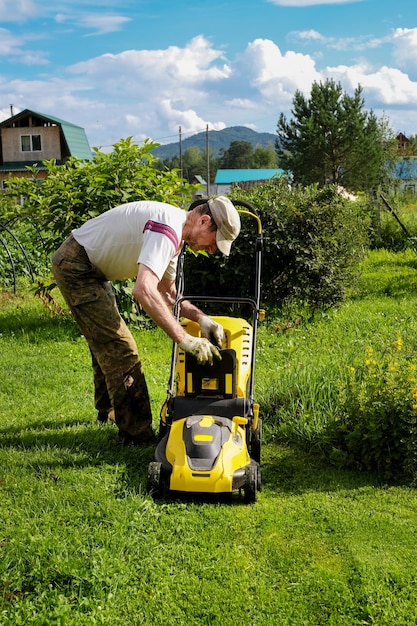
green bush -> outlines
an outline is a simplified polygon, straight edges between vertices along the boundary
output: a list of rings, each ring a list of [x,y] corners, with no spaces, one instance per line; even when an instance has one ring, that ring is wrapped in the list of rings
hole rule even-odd
[[[402,338],[398,337],[387,351],[378,352],[369,345],[363,364],[359,367],[349,367],[346,378],[340,389],[340,413],[337,420],[330,426],[329,432],[333,434],[330,458],[344,466],[375,471],[386,479],[407,479],[415,482],[417,474],[417,361],[405,351]]]
[[[334,186],[298,188],[291,188],[285,180],[275,180],[246,191],[235,188],[230,194],[231,199],[249,201],[261,218],[264,234],[264,246],[262,280],[262,299],[265,304],[279,307],[290,300],[302,301],[312,307],[327,307],[343,299],[347,289],[352,283],[358,261],[362,258],[367,248],[371,213],[362,201],[354,202],[341,197]],[[216,256],[207,261],[191,257],[187,258],[188,292],[193,294],[204,292],[214,295],[246,295],[253,285],[254,267],[252,226],[244,218],[242,233],[232,248],[232,252],[228,260]]]

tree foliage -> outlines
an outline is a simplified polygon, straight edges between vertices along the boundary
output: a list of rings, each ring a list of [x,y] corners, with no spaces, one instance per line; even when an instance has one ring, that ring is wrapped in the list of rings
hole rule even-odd
[[[250,142],[244,141],[233,141],[227,150],[222,151],[219,161],[219,168],[224,169],[249,169],[272,168],[277,167],[277,159],[272,144],[268,147],[264,148],[259,144],[254,147]]]
[[[286,116],[281,113],[277,126],[276,149],[280,167],[291,171],[295,182],[306,185],[317,183],[321,185],[333,183],[355,191],[368,191],[379,184],[383,175],[387,157],[387,149],[393,137],[385,119],[378,120],[372,110],[365,112],[361,86],[356,87],[353,97],[343,92],[341,84],[327,79],[324,83],[313,83],[310,96],[308,100],[299,90],[295,92],[292,111],[293,119],[287,121]]]
[[[241,169],[248,168],[252,158],[253,152],[253,147],[251,143],[244,141],[233,141],[227,150],[223,150],[220,158],[219,165],[220,169]]]
[[[202,176],[207,181],[207,173],[209,170],[210,183],[213,183],[218,169],[247,169],[278,168],[278,163],[277,156],[274,149],[274,145],[270,144],[265,148],[259,144],[253,146],[250,142],[244,141],[235,141],[230,144],[229,149],[223,149],[217,159],[209,148],[208,159],[206,150],[201,150],[196,146],[190,147],[185,150],[180,161],[179,155],[169,159],[165,159],[155,163],[155,167],[162,170],[175,169],[182,170],[184,178],[191,182],[196,175]]]
[[[258,144],[255,146],[252,157],[251,162],[251,168],[255,169],[266,168],[278,168],[278,160],[274,148],[271,142],[264,148]]]
[[[218,165],[218,161],[214,155],[211,149],[207,150],[201,150],[196,146],[187,147],[183,153],[181,159],[179,155],[162,160],[158,160],[154,162],[154,167],[161,170],[170,170],[177,169],[187,181],[192,182],[196,176],[200,176],[207,181],[207,172],[209,172],[210,183],[213,183]]]

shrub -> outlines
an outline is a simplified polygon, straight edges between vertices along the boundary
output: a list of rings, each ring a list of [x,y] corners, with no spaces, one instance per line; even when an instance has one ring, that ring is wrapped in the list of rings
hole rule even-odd
[[[20,276],[32,277],[36,274],[41,274],[45,272],[47,264],[47,259],[43,247],[43,243],[36,229],[30,221],[26,220],[18,220],[6,223],[1,222],[0,217],[0,280],[3,287],[9,287],[13,284],[16,285],[17,278]]]
[[[273,306],[281,306],[292,298],[302,301],[313,307],[328,307],[344,298],[347,287],[351,285],[357,264],[367,249],[371,213],[362,201],[353,202],[340,196],[333,184],[325,187],[290,188],[286,180],[274,180],[246,191],[235,188],[230,194],[231,199],[243,200],[252,204],[262,220],[264,235],[264,248],[262,278],[262,298],[264,303]],[[207,260],[189,257],[186,264],[188,275],[188,292],[196,294],[203,291],[212,295],[246,295],[253,283],[254,269],[253,246],[249,225],[244,218],[242,233],[234,245],[228,261],[217,256]],[[229,272],[222,271],[226,266],[231,268]]]
[[[402,338],[398,337],[386,351],[378,353],[372,346],[368,347],[363,364],[359,367],[348,367],[346,378],[340,389],[340,413],[337,420],[329,427],[330,439],[332,443],[331,458],[342,465],[377,472],[386,479],[408,479],[414,481],[417,474],[417,361],[405,351]]]

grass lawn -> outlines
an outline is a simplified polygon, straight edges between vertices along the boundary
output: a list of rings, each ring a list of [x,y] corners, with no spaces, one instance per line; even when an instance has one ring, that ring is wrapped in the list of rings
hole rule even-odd
[[[87,346],[68,317],[52,317],[37,299],[21,294],[0,300],[0,401],[2,420],[0,428],[0,585],[0,623],[5,626],[182,625],[250,626],[403,625],[417,624],[416,584],[417,580],[417,490],[406,486],[384,484],[374,475],[337,469],[293,445],[276,442],[270,417],[262,457],[263,487],[256,504],[155,501],[145,493],[147,464],[153,459],[153,448],[118,448],[113,424],[97,425],[93,408],[90,364]],[[345,304],[314,324],[278,331],[267,325],[260,327],[257,389],[262,405],[271,389],[300,376],[318,388],[317,376],[324,380],[319,403],[325,405],[327,378],[332,380],[342,364],[360,357],[367,343],[394,339],[399,329],[413,342],[415,299],[412,289],[416,283],[414,261],[405,255],[370,256],[359,291]],[[170,343],[159,329],[136,333],[148,380],[156,424],[169,376]]]

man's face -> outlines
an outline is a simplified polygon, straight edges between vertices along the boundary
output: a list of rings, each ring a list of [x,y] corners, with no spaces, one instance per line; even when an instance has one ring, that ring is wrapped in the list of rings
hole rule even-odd
[[[201,215],[194,221],[186,235],[185,240],[188,245],[194,252],[201,251],[206,251],[210,254],[214,254],[217,250],[216,237],[216,230],[211,230],[212,224],[210,216],[206,215]]]

